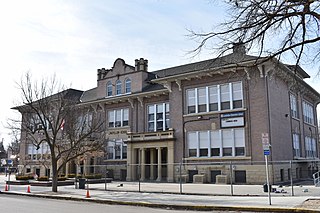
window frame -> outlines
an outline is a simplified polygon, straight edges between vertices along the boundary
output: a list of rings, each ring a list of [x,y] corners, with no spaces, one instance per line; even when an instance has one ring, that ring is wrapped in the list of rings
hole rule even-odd
[[[106,93],[107,91],[107,97],[111,97],[113,95],[112,86],[112,82],[110,81],[108,81],[106,85],[106,91],[107,89]]]
[[[126,78],[125,81],[125,94],[130,94],[131,92],[132,87],[130,86],[132,86],[131,83],[131,79],[130,78]]]
[[[303,111],[303,119],[305,123],[309,124],[314,125],[315,121],[314,112],[314,108],[312,104],[311,103],[304,100],[303,101],[303,105],[302,103]]]
[[[171,128],[170,117],[170,106],[168,102],[163,102],[165,103],[159,103],[151,104],[147,105],[147,132],[154,132],[161,131],[165,131]],[[162,129],[159,125],[160,121],[162,125]],[[162,110],[163,111],[157,111],[160,110],[160,106]],[[151,110],[149,109],[152,109],[152,113],[150,113]]]
[[[192,114],[214,112],[218,112],[228,110],[234,110],[243,109],[244,105],[243,82],[241,81],[234,81],[236,82],[224,83],[226,84],[212,85],[199,87],[186,89],[185,93],[186,97],[186,106],[185,111],[186,109],[186,114]]]
[[[210,158],[233,157],[246,157],[245,134],[245,128],[235,128],[233,129],[207,130],[208,131],[191,131],[187,132],[187,140],[186,142],[188,157],[203,158]],[[242,137],[239,137],[241,141],[237,140],[236,135],[236,131],[241,131]],[[201,140],[201,135],[207,135],[207,142],[206,142]],[[205,148],[202,144],[207,143],[207,147]],[[201,149],[207,149],[207,151],[204,151]],[[204,155],[205,152],[208,155]],[[228,138],[224,137],[228,136]],[[192,153],[192,155],[189,154]]]
[[[107,111],[108,115],[108,128],[118,128],[125,127],[129,126],[129,108],[123,108],[121,109],[115,109]],[[127,116],[127,120],[126,118]],[[112,121],[111,119],[112,117]]]
[[[122,83],[120,79],[119,78],[116,82],[116,89],[115,93],[116,91],[116,96],[123,94],[122,93]]]
[[[107,160],[123,160],[127,159],[127,146],[122,139],[119,139],[115,140],[111,140],[107,142]],[[119,147],[119,151],[118,149]]]

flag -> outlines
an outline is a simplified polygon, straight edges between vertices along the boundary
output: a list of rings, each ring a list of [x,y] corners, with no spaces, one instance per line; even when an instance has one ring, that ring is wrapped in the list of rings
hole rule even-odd
[[[65,121],[65,119],[63,119],[61,123],[60,128],[62,131],[64,129]]]

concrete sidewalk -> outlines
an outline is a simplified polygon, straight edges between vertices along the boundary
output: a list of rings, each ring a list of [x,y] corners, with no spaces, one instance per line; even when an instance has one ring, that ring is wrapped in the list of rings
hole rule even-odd
[[[10,186],[10,191],[4,191],[5,187],[4,181],[0,179],[0,189],[2,193],[23,195],[59,199],[63,199],[87,201],[111,204],[134,205],[162,208],[187,209],[194,210],[218,210],[268,212],[320,212],[320,196],[315,196],[316,192],[320,194],[319,188],[313,188],[309,185],[309,190],[315,193],[312,195],[307,193],[297,196],[292,196],[289,194],[281,194],[272,193],[271,202],[271,206],[266,192],[264,193],[261,186],[242,185],[236,187],[239,194],[245,194],[245,192],[260,192],[260,194],[254,195],[232,195],[211,195],[207,193],[214,186],[216,190],[226,191],[231,187],[226,185],[202,184],[184,184],[183,187],[184,194],[179,194],[179,184],[161,183],[141,183],[140,188],[142,192],[137,192],[138,188],[138,183],[134,182],[112,182],[107,185],[107,192],[105,189],[105,184],[95,184],[89,185],[89,189],[76,189],[75,186],[62,186],[58,188],[59,193],[52,193],[50,187],[31,187],[31,193],[27,193],[26,186]],[[200,194],[191,193],[196,191]]]

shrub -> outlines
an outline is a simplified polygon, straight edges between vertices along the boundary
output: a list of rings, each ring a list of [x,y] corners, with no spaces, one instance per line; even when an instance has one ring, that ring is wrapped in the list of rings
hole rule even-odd
[[[16,180],[27,180],[34,179],[34,178],[33,174],[26,174],[24,175],[16,175]]]
[[[69,174],[66,176],[69,178],[74,178],[76,175],[73,173]]]
[[[90,179],[101,179],[102,178],[102,174],[88,174],[90,175],[85,175],[85,178]]]
[[[58,181],[64,181],[68,178],[65,177],[58,177]]]
[[[29,180],[29,176],[21,175],[17,176],[16,175],[16,180]]]
[[[47,181],[50,179],[46,176],[40,176],[40,178],[39,176],[37,180],[40,181]]]

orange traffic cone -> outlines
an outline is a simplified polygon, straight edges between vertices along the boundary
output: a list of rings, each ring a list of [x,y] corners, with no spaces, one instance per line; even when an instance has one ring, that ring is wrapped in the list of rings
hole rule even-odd
[[[6,184],[5,187],[5,191],[9,191],[8,184]]]
[[[89,191],[89,189],[87,189],[86,196],[86,198],[90,198],[91,197]]]
[[[30,185],[28,185],[27,192],[27,193],[31,193]]]

